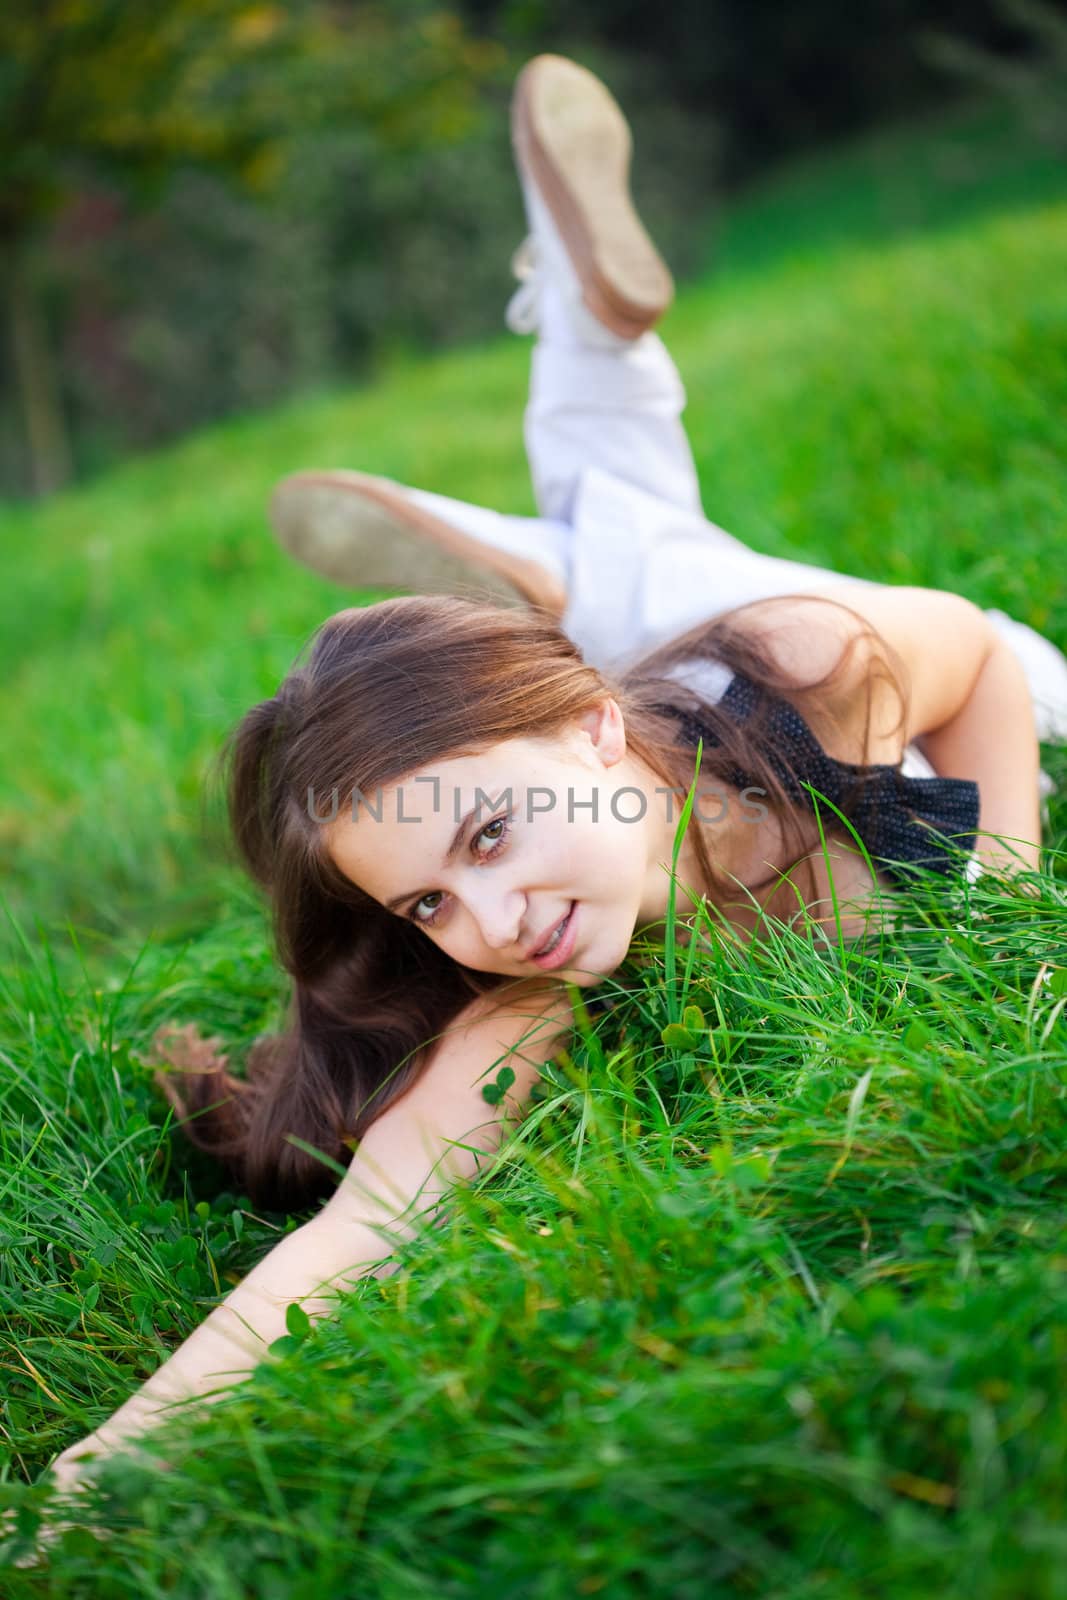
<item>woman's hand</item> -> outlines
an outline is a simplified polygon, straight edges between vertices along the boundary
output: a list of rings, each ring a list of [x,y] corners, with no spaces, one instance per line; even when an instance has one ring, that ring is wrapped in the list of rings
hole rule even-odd
[[[108,1450],[94,1433],[70,1447],[52,1462],[41,1482],[55,1495],[61,1495],[65,1501],[76,1498],[79,1489],[84,1486],[94,1464],[86,1458],[91,1450],[95,1460],[101,1460]],[[48,1517],[47,1513],[36,1532],[34,1550],[16,1560],[13,1564],[20,1569],[40,1565],[47,1549],[71,1528],[88,1526],[96,1537],[107,1539],[112,1536],[107,1530],[82,1522],[73,1522],[65,1518]],[[16,1511],[7,1509],[0,1517],[0,1530],[5,1538],[16,1536]],[[49,1501],[49,1510],[54,1509]]]
[[[93,1433],[69,1447],[52,1462],[41,1481],[51,1494],[63,1498],[65,1515],[46,1516],[35,1534],[35,1549],[14,1562],[15,1567],[24,1568],[40,1565],[48,1548],[73,1527],[85,1529],[103,1542],[114,1536],[108,1529],[83,1519],[71,1520],[70,1513],[77,1511],[79,1491],[90,1481],[95,1465],[119,1449],[132,1450],[161,1471],[170,1471],[170,1463],[150,1455],[133,1440],[114,1445],[106,1444],[99,1434]],[[9,1510],[0,1515],[0,1533],[6,1538],[16,1534],[16,1512]],[[50,1499],[49,1510],[54,1509]]]
[[[106,1446],[98,1433],[93,1433],[78,1441],[57,1456],[48,1469],[47,1482],[54,1491],[65,1496],[72,1494],[85,1483],[94,1466],[113,1452],[113,1447]]]

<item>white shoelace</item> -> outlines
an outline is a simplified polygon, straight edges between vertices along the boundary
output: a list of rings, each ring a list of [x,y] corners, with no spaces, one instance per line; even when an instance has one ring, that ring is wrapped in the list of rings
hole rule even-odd
[[[522,241],[513,253],[511,260],[511,270],[514,277],[519,280],[519,286],[509,301],[505,313],[505,321],[509,330],[517,334],[535,333],[539,327],[542,289],[536,242],[531,233]]]
[[[625,348],[629,342],[604,326],[583,304],[577,279],[570,265],[531,231],[513,252],[510,269],[520,283],[505,309],[505,323],[516,334],[544,333],[547,323],[551,321],[554,338],[563,342],[608,349]]]

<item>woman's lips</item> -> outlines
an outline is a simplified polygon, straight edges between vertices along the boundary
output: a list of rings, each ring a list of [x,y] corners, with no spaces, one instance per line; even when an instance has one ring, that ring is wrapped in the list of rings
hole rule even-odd
[[[529,958],[543,970],[552,970],[563,966],[569,959],[573,952],[576,941],[577,914],[577,902],[573,902],[563,924],[563,930],[558,943],[545,955],[534,955]]]

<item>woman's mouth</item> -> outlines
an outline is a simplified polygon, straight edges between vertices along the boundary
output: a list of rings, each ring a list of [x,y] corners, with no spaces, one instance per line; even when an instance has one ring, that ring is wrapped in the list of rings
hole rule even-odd
[[[576,941],[577,915],[577,902],[572,902],[567,913],[556,926],[547,940],[542,943],[540,953],[531,955],[530,959],[543,970],[551,970],[563,966],[572,955]]]

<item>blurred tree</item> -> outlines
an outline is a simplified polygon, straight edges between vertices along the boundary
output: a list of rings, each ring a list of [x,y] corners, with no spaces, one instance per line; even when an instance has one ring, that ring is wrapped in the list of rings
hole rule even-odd
[[[544,49],[575,55],[608,79],[636,128],[640,201],[676,269],[698,254],[712,196],[780,156],[945,97],[948,65],[967,86],[980,81],[1016,94],[1049,130],[1063,125],[1063,0],[872,0],[852,9],[827,0],[678,0],[666,7],[643,0],[273,0],[9,0],[0,9],[0,295],[0,386],[19,400],[0,392],[0,492],[55,486],[72,470],[87,471],[213,418],[275,401],[299,388],[359,372],[383,346],[474,337],[499,325],[499,304],[508,286],[504,241],[523,227],[507,141],[507,94],[521,58]]]
[[[966,38],[936,29],[923,34],[920,42],[927,59],[968,84],[1002,97],[1014,105],[1035,136],[1060,151],[1067,150],[1067,15],[1047,0],[992,0],[996,11],[1006,24],[1015,27],[1026,41],[1026,51],[1008,58],[985,49]]]
[[[946,80],[919,48],[922,30],[933,28],[990,52],[1010,51],[1018,45],[1018,22],[1007,14],[1008,0],[868,0],[850,6],[837,0],[676,0],[665,6],[645,0],[459,0],[472,25],[521,43],[528,50],[559,48],[559,39],[598,40],[668,69],[675,99],[688,109],[706,111],[720,120],[726,133],[724,168],[728,182],[746,179],[767,161],[944,98]],[[1063,8],[1063,0],[1044,0],[1045,9]]]
[[[221,175],[251,193],[264,193],[280,180],[294,135],[341,122],[371,127],[389,147],[411,150],[456,138],[468,122],[479,79],[500,57],[495,46],[471,40],[453,15],[424,0],[389,0],[389,5],[340,0],[287,0],[284,5],[235,0],[169,0],[165,6],[132,4],[127,0],[20,0],[0,10],[0,266],[15,377],[36,493],[54,489],[70,475],[70,451],[44,317],[34,278],[35,248],[47,223],[73,198],[104,184],[115,186],[136,207],[157,203],[176,177],[198,167]]]
[[[132,211],[117,194],[98,188],[80,192],[42,233],[36,249],[38,299],[45,303],[77,474],[100,470],[117,458],[234,413],[271,406],[298,392],[364,375],[383,351],[487,337],[501,328],[503,306],[512,289],[509,258],[526,225],[508,135],[508,102],[518,62],[494,45],[481,54],[476,75],[467,70],[462,109],[432,139],[424,127],[338,112],[335,123],[292,126],[278,175],[264,193],[235,183],[223,171],[176,169],[154,204]],[[717,185],[718,130],[710,120],[676,106],[663,68],[599,46],[580,48],[581,59],[605,78],[626,106],[636,134],[635,183],[642,211],[675,270],[683,275],[707,249],[705,222]],[[16,430],[0,412],[0,494],[24,488],[24,460],[13,452]],[[393,39],[411,62],[420,38],[413,25]],[[425,116],[425,95],[413,109]]]

